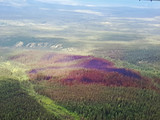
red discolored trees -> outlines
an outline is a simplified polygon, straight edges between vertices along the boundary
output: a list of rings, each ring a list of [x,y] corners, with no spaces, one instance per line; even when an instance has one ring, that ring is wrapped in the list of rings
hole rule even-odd
[[[145,84],[141,84],[147,81],[144,79],[138,79],[131,77],[120,74],[117,72],[106,72],[94,69],[80,69],[78,70],[73,70],[69,75],[62,79],[61,80],[62,83],[67,85],[80,84],[100,84],[108,86],[116,86],[133,87],[138,87],[143,88],[148,87],[148,83],[144,85]]]

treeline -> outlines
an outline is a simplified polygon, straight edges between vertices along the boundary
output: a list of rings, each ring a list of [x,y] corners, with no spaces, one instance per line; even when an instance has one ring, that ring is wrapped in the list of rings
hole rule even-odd
[[[67,108],[68,110],[73,111],[81,115],[89,120],[151,120],[151,119],[155,120],[159,120],[160,114],[159,116],[158,106],[157,108],[150,106],[152,105],[147,105],[144,103],[139,103],[124,101],[119,101],[115,102],[101,104],[97,104],[91,103],[93,104],[87,103],[74,103],[74,102],[62,104],[63,103],[58,103],[60,104]],[[149,106],[151,107],[148,107]]]
[[[1,78],[0,79],[0,119],[3,120],[57,120],[59,119],[52,114],[51,114],[47,111],[38,103],[37,102],[34,98],[28,95],[20,86],[20,85],[19,81],[13,79]]]
[[[39,82],[35,88],[35,89],[38,93],[42,95],[47,96],[55,101],[60,105],[64,107],[68,110],[72,112],[76,112],[79,115],[88,120],[151,120],[151,119],[155,120],[159,120],[160,116],[159,105],[160,107],[160,95],[154,91],[150,90],[134,88],[114,87],[108,87],[94,84],[92,85],[84,85],[84,84],[69,86],[63,86],[60,84],[55,84],[55,82],[43,81],[44,82]]]
[[[137,64],[140,62],[153,63],[160,61],[160,49],[136,49],[138,50],[133,50],[125,51],[125,56],[121,59],[127,61],[130,63]]]

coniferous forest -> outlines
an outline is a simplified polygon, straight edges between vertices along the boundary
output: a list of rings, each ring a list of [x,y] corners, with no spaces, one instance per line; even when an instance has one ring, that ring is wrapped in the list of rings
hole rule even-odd
[[[105,0],[39,0],[0,0],[0,120],[160,120],[160,11],[160,1],[120,0],[109,1]]]

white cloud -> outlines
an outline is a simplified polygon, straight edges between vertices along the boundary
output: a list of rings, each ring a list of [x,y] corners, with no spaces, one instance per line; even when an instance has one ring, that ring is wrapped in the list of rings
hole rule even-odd
[[[20,7],[28,5],[27,2],[27,0],[0,0],[0,3],[3,4],[7,5],[8,6]]]
[[[86,4],[82,2],[84,1],[74,0],[35,0],[37,1],[45,3],[56,4],[68,5],[75,6],[82,6],[91,7],[95,7],[98,5]]]
[[[155,27],[160,27],[160,24],[150,24],[153,25]]]
[[[83,13],[96,15],[100,16],[104,15],[100,12],[93,11],[89,10],[74,10],[74,12]]]
[[[90,10],[71,10],[59,9],[59,11],[73,12],[79,13],[90,14],[95,15],[102,16],[104,15],[100,12],[98,12]]]
[[[110,19],[115,20],[128,21],[137,21],[150,22],[159,22],[160,20],[160,16],[157,16],[153,17],[110,17]]]
[[[94,5],[89,4],[84,6],[88,7],[96,7],[96,5],[95,5]]]
[[[47,8],[40,8],[40,10],[49,11],[53,9]]]
[[[79,5],[79,3],[74,0],[35,0],[37,1],[47,3],[52,3],[50,4],[54,3],[52,4],[58,4],[71,5]]]
[[[55,4],[67,5],[76,6],[82,6],[91,7],[95,7],[98,5],[86,4],[81,1],[77,0],[32,0],[35,1],[44,3]],[[21,7],[28,5],[30,5],[28,1],[26,0],[0,0],[0,4],[4,4],[8,6]]]
[[[138,17],[140,18],[128,18],[130,17],[124,19],[128,20],[126,19],[130,20],[134,20],[145,21],[149,22],[156,21],[160,21],[160,16],[156,16],[154,17],[146,18],[140,17],[142,18]]]
[[[114,24],[110,22],[101,22],[102,25],[107,25],[112,26]]]

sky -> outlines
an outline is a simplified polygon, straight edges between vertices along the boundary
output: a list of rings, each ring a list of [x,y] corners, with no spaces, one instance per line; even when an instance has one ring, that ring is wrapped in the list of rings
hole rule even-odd
[[[78,5],[84,5],[92,7],[95,6],[121,6],[136,7],[140,7],[145,8],[143,7],[152,8],[160,7],[160,2],[158,1],[152,1],[154,2],[147,1],[131,0],[0,0],[0,4],[4,4],[5,3],[7,5],[20,6],[29,5],[27,4],[32,2],[31,1],[46,3],[52,4],[56,4],[71,5],[75,6]]]
[[[115,6],[134,6],[145,7],[143,6],[148,7],[158,7],[160,4],[159,4],[155,1],[153,2],[147,1],[131,0],[36,0],[38,1],[52,3],[68,4],[72,5],[76,4],[75,5],[81,4],[86,5],[84,4],[99,6],[110,6],[108,5]]]

